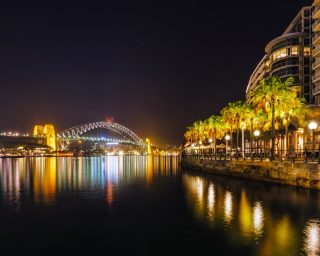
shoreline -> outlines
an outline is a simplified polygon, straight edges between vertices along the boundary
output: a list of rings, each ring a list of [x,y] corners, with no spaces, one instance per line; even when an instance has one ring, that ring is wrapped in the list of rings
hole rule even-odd
[[[312,189],[320,190],[320,165],[317,163],[300,163],[269,161],[236,160],[219,160],[201,159],[181,158],[181,167],[194,171],[203,173],[207,173],[226,176],[235,177],[254,180],[268,182],[288,185]]]

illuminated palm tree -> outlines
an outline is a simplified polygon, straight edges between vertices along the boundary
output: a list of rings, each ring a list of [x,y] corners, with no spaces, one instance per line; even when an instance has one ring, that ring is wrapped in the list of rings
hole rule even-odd
[[[243,113],[245,105],[246,104],[241,101],[236,101],[234,102],[229,103],[226,107],[221,110],[221,113],[223,118],[230,127],[231,139],[231,146],[233,145],[233,141],[232,134],[235,128],[237,134],[236,135],[236,150],[238,153],[239,141],[239,128]]]
[[[271,159],[274,159],[275,147],[275,115],[276,105],[283,100],[283,96],[287,94],[285,93],[296,89],[291,86],[295,83],[293,78],[288,78],[286,81],[282,82],[280,78],[275,76],[271,76],[262,80],[259,84],[256,90],[254,90],[251,94],[254,107],[263,109],[268,116],[271,111],[271,138],[272,142],[271,151]]]
[[[293,91],[289,92],[287,92],[284,96],[278,107],[279,116],[282,122],[282,124],[285,128],[285,148],[288,152],[289,148],[288,137],[288,128],[290,124],[294,121],[299,125],[305,126],[306,124],[307,116],[308,118],[311,114],[311,110],[307,106],[305,103],[304,99],[301,99],[297,97],[297,93]]]
[[[222,139],[222,138],[226,132],[227,127],[226,126],[222,117],[220,116],[213,116],[214,132],[214,151],[215,155],[217,151],[216,147],[217,143],[217,138]]]

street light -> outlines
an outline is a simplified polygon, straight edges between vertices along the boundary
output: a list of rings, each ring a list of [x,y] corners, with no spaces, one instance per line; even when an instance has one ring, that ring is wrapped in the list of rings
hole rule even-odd
[[[242,133],[242,156],[244,160],[245,157],[245,143],[244,132],[246,128],[246,125],[244,124],[243,123],[241,127]]]
[[[315,129],[319,128],[318,127],[318,125],[315,121],[311,121],[308,125],[308,127],[311,131],[312,129],[312,160],[314,160],[314,156],[315,142],[315,138],[314,133]]]
[[[254,135],[256,139],[256,152],[258,156],[258,138],[260,135],[261,134],[259,130],[255,130],[254,133]]]
[[[225,137],[226,143],[226,157],[227,157],[228,143],[228,142],[231,138],[229,134],[228,133]]]

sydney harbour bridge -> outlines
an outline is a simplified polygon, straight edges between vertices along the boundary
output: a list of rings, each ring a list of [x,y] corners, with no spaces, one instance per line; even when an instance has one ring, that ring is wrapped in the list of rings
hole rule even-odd
[[[0,145],[2,142],[2,148],[6,147],[8,141],[12,144],[18,146],[21,144],[20,148],[30,148],[30,144],[35,148],[42,148],[49,152],[65,152],[69,151],[78,152],[83,151],[90,152],[94,151],[107,152],[118,152],[130,153],[134,152],[147,154],[151,154],[151,144],[149,139],[143,140],[138,135],[128,128],[118,123],[111,121],[100,121],[96,122],[93,122],[81,124],[56,132],[55,128],[53,124],[35,125],[32,136],[8,136],[7,134],[0,136]]]

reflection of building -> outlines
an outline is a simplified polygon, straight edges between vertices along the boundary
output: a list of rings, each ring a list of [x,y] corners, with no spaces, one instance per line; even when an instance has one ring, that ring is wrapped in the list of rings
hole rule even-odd
[[[46,145],[51,147],[52,150],[56,150],[56,136],[55,129],[53,124],[45,124],[44,126],[40,125],[35,125],[34,128],[33,136],[38,137],[45,137],[46,139]]]
[[[33,172],[33,180],[34,196],[37,201],[43,201],[47,203],[52,201],[56,198],[57,184],[57,173],[56,158],[35,158],[35,168]]]
[[[292,76],[295,80],[296,84],[301,86],[301,94],[306,100],[307,104],[314,105],[314,99],[313,95],[317,92],[312,87],[313,83],[312,78],[312,63],[313,59],[311,53],[320,55],[320,51],[311,48],[316,46],[315,42],[312,38],[312,28],[314,27],[312,21],[312,6],[308,6],[302,8],[298,14],[287,28],[282,35],[270,41],[265,48],[265,54],[250,77],[246,92],[247,100],[250,100],[250,92],[256,89],[261,80],[271,75],[274,75],[284,79]]]

